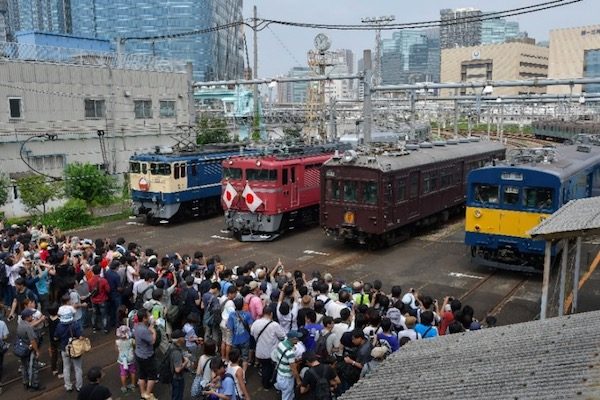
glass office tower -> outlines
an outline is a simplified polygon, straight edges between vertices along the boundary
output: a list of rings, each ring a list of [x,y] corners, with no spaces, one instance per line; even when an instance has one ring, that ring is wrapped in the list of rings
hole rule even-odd
[[[194,78],[198,80],[234,79],[243,77],[244,38],[242,25],[213,32],[169,39],[135,40],[130,38],[149,36],[161,36],[205,29],[242,20],[242,0],[70,0],[73,30],[73,34],[106,39],[127,38],[124,42],[124,51],[184,60],[193,62]]]
[[[600,49],[595,49],[591,50],[584,50],[584,70],[583,77],[588,78],[595,78],[600,77]],[[584,87],[584,91],[588,93],[600,93],[600,84],[585,84]]]
[[[382,39],[382,82],[384,85],[391,84],[400,84],[420,82],[438,82],[440,74],[440,48],[439,31],[435,30],[424,31],[414,30],[402,30],[404,31],[394,32],[391,39]]]

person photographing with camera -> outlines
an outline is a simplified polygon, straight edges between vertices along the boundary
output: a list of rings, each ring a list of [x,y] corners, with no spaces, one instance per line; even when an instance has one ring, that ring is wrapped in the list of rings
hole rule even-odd
[[[146,400],[156,400],[153,391],[157,378],[157,368],[155,358],[154,344],[157,338],[157,334],[147,310],[142,309],[137,312],[138,322],[134,331],[135,343],[136,343],[135,352],[135,356],[137,367],[141,397]]]

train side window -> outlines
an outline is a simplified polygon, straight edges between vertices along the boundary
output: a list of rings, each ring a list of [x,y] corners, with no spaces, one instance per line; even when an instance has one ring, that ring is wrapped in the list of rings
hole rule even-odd
[[[170,164],[164,163],[151,163],[150,166],[150,173],[153,175],[161,175],[170,176],[171,174],[171,168]]]
[[[130,172],[133,173],[140,173],[140,163],[136,162],[130,162]]]
[[[174,166],[174,179],[179,179],[180,175],[180,172],[179,163],[175,163]]]
[[[417,198],[418,196],[419,184],[419,180],[418,173],[412,173],[410,177],[410,192],[409,194],[411,199]]]
[[[474,196],[474,201],[479,203],[488,204],[499,204],[499,188],[497,185],[475,184],[473,188]]]
[[[343,200],[347,202],[356,202],[357,200],[357,183],[353,181],[345,181],[344,184]]]
[[[512,186],[504,186],[503,189],[503,203],[507,205],[515,205],[519,203],[519,193],[520,191],[518,187]]]
[[[184,163],[183,162],[180,166],[180,176],[181,178],[185,178],[186,176],[186,164]]]
[[[404,178],[399,178],[397,181],[397,187],[396,202],[398,203],[402,202],[406,200],[406,179]]]
[[[283,168],[282,171],[282,184],[284,185],[288,184],[288,170],[287,168]]]
[[[296,181],[296,169],[295,167],[291,167],[291,183],[295,183]]]
[[[376,204],[377,202],[377,183],[375,182],[367,182],[363,184],[363,189],[362,198],[363,202],[367,204]]]
[[[192,176],[196,176],[197,174],[197,168],[195,163],[191,164],[191,172]]]
[[[147,174],[147,165],[146,163],[142,163],[141,166],[141,170],[143,174]]]
[[[545,210],[549,210],[553,208],[553,204],[554,190],[551,188],[524,188],[523,193],[523,206],[528,208],[532,208]]]

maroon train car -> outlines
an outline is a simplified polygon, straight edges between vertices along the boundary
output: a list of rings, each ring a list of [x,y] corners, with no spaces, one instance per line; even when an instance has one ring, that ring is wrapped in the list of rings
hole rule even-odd
[[[347,151],[342,156],[331,158],[321,169],[321,193],[320,224],[327,234],[338,238],[378,247],[392,244],[406,237],[416,228],[447,220],[450,215],[463,211],[466,195],[466,178],[469,171],[498,159],[504,159],[506,149],[501,143],[470,139],[439,141],[417,145],[407,145],[405,149],[369,154],[360,154],[354,151]]]

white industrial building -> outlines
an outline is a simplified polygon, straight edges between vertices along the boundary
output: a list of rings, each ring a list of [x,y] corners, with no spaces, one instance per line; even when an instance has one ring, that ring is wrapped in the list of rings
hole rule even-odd
[[[158,146],[170,146],[176,142],[172,137],[180,134],[193,124],[192,69],[190,64],[140,55],[120,55],[61,48],[2,42],[0,46],[0,163],[2,172],[12,178],[31,171],[22,158],[35,169],[52,176],[61,176],[65,166],[72,162],[91,162],[119,177],[127,170],[129,157],[134,153],[153,151]],[[8,216],[23,214],[19,202],[12,199],[1,210]]]

